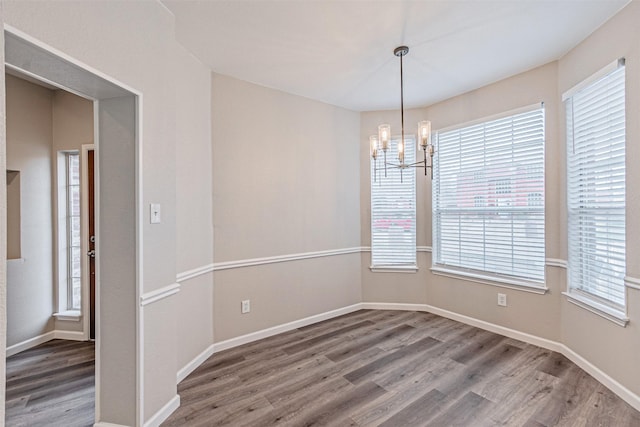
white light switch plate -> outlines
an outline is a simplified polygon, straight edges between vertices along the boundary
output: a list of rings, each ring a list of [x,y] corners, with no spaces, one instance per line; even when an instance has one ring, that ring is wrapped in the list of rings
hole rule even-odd
[[[161,205],[156,203],[151,203],[150,206],[150,223],[153,224],[157,224],[161,223]]]

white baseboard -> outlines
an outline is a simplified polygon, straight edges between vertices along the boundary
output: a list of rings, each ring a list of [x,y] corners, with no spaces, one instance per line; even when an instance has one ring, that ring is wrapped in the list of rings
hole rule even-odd
[[[362,309],[360,302],[349,306],[315,315],[295,321],[283,324],[216,343],[210,346],[179,370],[177,374],[177,382],[179,383],[185,378],[207,359],[215,353],[255,341],[315,323],[353,312]]]
[[[182,368],[178,371],[177,376],[177,383],[179,383],[183,380],[199,366],[211,356],[215,353],[215,344],[212,344],[188,363]]]
[[[84,341],[85,337],[83,332],[68,331],[54,330],[13,345],[6,348],[6,357],[8,357],[18,353],[29,349],[54,339],[60,339],[78,341]]]
[[[495,324],[425,304],[372,303],[361,303],[363,309],[395,310],[422,311],[428,312],[457,321],[534,345],[562,354],[621,398],[640,412],[640,397],[564,344]]]
[[[180,395],[176,395],[171,399],[159,410],[148,420],[144,423],[144,427],[157,427],[169,417],[180,405]]]
[[[58,330],[54,331],[54,339],[72,340],[77,341],[85,341],[86,339],[84,333],[79,331],[67,331]]]
[[[362,309],[360,302],[346,307],[315,315],[291,322],[241,336],[216,343],[214,343],[214,353],[262,339],[285,332],[301,327],[346,314]]]
[[[561,353],[590,375],[637,410],[640,411],[640,396],[634,393],[623,385],[618,382],[607,374],[570,348],[563,344]]]
[[[93,424],[94,427],[129,427],[123,425],[111,423],[103,422],[98,422]]]
[[[44,343],[53,339],[55,339],[55,331],[51,331],[46,333],[29,339],[16,344],[10,346],[6,348],[6,357],[8,357],[23,351],[34,347]]]

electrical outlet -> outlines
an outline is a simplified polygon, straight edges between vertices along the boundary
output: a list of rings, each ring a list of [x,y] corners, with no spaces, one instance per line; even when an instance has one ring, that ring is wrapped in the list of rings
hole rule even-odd
[[[250,306],[250,300],[243,300],[241,303],[241,313],[244,314],[249,313],[251,309]]]
[[[506,307],[507,305],[507,298],[506,294],[498,293],[498,305]]]

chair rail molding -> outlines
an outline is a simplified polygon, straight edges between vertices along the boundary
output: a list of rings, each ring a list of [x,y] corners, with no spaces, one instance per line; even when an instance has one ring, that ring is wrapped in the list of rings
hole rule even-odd
[[[348,247],[350,248],[335,249],[301,253],[297,253],[259,258],[246,259],[234,261],[229,261],[214,263],[213,268],[214,271],[246,267],[268,264],[300,260],[317,258],[348,254],[359,253],[363,251],[363,247]]]
[[[640,279],[633,277],[629,276],[625,276],[624,280],[625,284],[626,287],[630,289],[640,290]]]
[[[140,305],[144,307],[145,306],[163,299],[173,295],[179,292],[181,287],[180,283],[174,283],[152,291],[148,292],[141,295],[140,300]]]
[[[189,270],[176,274],[176,282],[180,284],[184,282],[206,274],[210,273],[214,271],[214,263],[211,263]]]

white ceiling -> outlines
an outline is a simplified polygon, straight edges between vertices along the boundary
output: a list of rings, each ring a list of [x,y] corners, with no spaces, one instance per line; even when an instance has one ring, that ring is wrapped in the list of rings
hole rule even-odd
[[[175,14],[177,39],[215,72],[357,111],[399,109],[399,59],[393,55],[393,49],[400,45],[408,45],[411,51],[404,59],[405,107],[424,106],[474,89],[560,58],[623,7],[629,0],[459,0],[317,1],[161,0]]]

